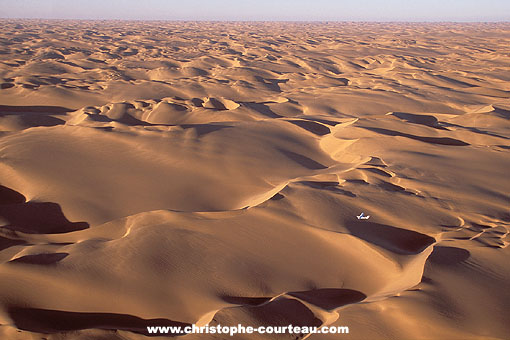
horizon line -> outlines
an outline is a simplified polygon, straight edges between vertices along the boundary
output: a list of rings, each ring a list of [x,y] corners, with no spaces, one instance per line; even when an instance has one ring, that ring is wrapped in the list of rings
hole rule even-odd
[[[460,23],[510,23],[510,20],[397,20],[345,20],[335,19],[313,20],[292,20],[288,19],[276,20],[253,19],[249,20],[243,19],[176,19],[142,19],[96,18],[51,18],[13,17],[0,17],[0,20],[36,20],[59,21],[120,21],[131,22],[135,21],[146,22],[233,22],[243,22],[247,23],[254,22],[262,22],[267,23],[271,22],[278,23],[340,23]]]

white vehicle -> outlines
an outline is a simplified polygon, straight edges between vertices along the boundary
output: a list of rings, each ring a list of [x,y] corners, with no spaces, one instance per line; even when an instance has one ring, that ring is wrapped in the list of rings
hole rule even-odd
[[[358,217],[357,215],[357,219],[360,220],[368,220],[370,217],[370,215],[366,216],[365,217],[363,211]]]

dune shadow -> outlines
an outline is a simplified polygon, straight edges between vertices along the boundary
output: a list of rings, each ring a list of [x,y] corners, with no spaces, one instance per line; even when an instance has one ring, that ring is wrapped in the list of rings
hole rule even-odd
[[[20,193],[4,186],[0,186],[0,218],[4,220],[3,228],[26,233],[39,234],[49,234],[70,232],[89,228],[89,224],[85,222],[70,222],[63,213],[60,206],[56,203],[50,202],[41,202],[25,201],[25,197]]]
[[[369,183],[362,179],[346,179],[348,180],[344,180],[348,183],[352,183],[358,185],[369,185]]]
[[[195,130],[198,137],[200,137],[213,132],[221,130],[226,128],[230,128],[234,127],[230,125],[212,124],[180,124],[182,125],[178,125],[184,129],[187,129],[191,128]]]
[[[222,111],[224,111],[229,110],[225,104],[219,100],[215,98],[209,98],[208,103],[206,104],[211,105],[207,107],[209,108]],[[211,106],[213,107],[210,107]]]
[[[342,189],[337,187],[336,188],[330,189],[329,190],[336,192],[345,196],[353,198],[358,196],[357,195],[351,191]]]
[[[327,189],[338,186],[340,182],[332,181],[300,181],[301,184],[311,187],[316,188],[323,189]]]
[[[288,82],[290,80],[288,79],[272,79],[264,78],[260,76],[255,76],[255,78],[258,82],[262,84],[270,90],[272,91],[281,93],[282,91],[280,87],[280,84],[284,84]]]
[[[0,84],[0,89],[7,89],[11,88],[15,86],[15,84],[7,82],[5,82]],[[2,54],[1,51],[0,54]]]
[[[198,107],[203,107],[204,104],[204,100],[203,100],[199,98],[192,98],[191,101],[193,105],[193,106]]]
[[[249,102],[242,102],[241,104],[267,117],[272,118],[281,118],[282,116],[276,113],[267,105],[263,103]]]
[[[373,167],[374,168],[360,168],[364,171],[371,172],[375,174],[381,175],[382,176],[391,178],[392,176],[390,173],[384,170]]]
[[[477,127],[472,127],[451,123],[444,123],[445,126],[453,127],[470,131],[471,132],[484,135],[491,136],[508,140],[510,139],[509,137],[494,133],[476,128]]]
[[[366,127],[362,127],[362,128],[385,135],[394,136],[399,136],[408,138],[432,144],[452,146],[467,146],[471,144],[464,142],[460,140],[447,137],[431,137],[419,136],[382,128]]]
[[[128,114],[126,114],[117,121],[125,125],[132,126],[152,126],[163,125],[161,124],[156,124],[143,121]],[[167,124],[162,124],[165,125]]]
[[[114,119],[107,116],[106,115],[94,114],[89,115],[89,119],[90,118],[95,121],[102,122],[108,122],[115,121],[122,124],[129,126],[148,126],[167,125],[165,124],[155,124],[143,121],[130,115],[126,113],[121,117]]]
[[[278,150],[285,156],[293,161],[306,168],[312,170],[326,169],[328,167],[310,158],[303,155],[286,150],[279,149],[281,150]]]
[[[39,234],[44,234],[65,233],[89,228],[88,222],[70,222],[64,215],[59,204],[48,202],[27,202],[22,204],[0,205],[0,216],[10,223],[2,227],[9,229],[26,233]]]
[[[28,243],[22,240],[15,240],[3,237],[0,236],[0,251],[1,251],[8,248],[12,246],[24,244]]]
[[[245,306],[243,305],[252,306],[256,306],[261,305],[267,302],[272,298],[268,297],[248,297],[226,296],[221,296],[221,299],[228,303],[238,305]]]
[[[56,263],[60,261],[69,255],[68,253],[42,253],[44,254],[39,254],[27,255],[14,259],[7,263],[24,264],[47,265],[51,265]]]
[[[65,121],[51,116],[47,116],[39,114],[20,114],[18,115],[10,115],[7,117],[15,120],[18,125],[25,129],[33,127],[49,127],[54,126],[61,125],[65,124]],[[7,116],[6,115],[0,114],[1,119]]]
[[[494,110],[491,112],[494,114],[500,117],[500,118],[509,119],[510,119],[510,110],[508,110],[498,107],[494,107]]]
[[[407,190],[407,189],[401,186],[385,181],[380,180],[376,187],[378,187],[386,191],[392,192],[396,192],[408,195],[415,195],[415,193],[408,191]]]
[[[436,242],[434,238],[424,234],[410,230],[400,228],[369,221],[371,220],[357,220],[347,222],[346,227],[352,235],[364,240],[368,242],[386,249],[398,254],[408,255],[420,253],[428,247]]]
[[[278,298],[268,303],[258,306],[243,306],[230,309],[230,312],[235,312],[242,309],[243,314],[248,314],[252,318],[256,320],[259,324],[267,326],[286,326],[290,324],[298,326],[320,326],[323,322],[316,317],[312,311],[301,302],[297,300],[288,298]],[[214,322],[219,316],[221,319],[222,310],[216,314]]]
[[[328,127],[318,123],[312,121],[298,120],[289,120],[287,121],[306,130],[314,134],[321,136],[327,135],[327,134],[331,133],[331,131]]]
[[[18,192],[2,185],[0,185],[0,205],[7,204],[15,204],[24,203],[26,200],[25,196]]]
[[[468,250],[460,248],[447,246],[434,246],[433,251],[427,260],[434,264],[446,266],[451,265],[455,265],[461,263],[465,261],[470,257],[470,253]]]
[[[311,116],[312,117],[307,117],[307,120],[312,120],[326,125],[333,126],[333,127],[341,123],[341,122],[330,120],[323,118],[319,118]]]
[[[442,75],[435,75],[432,77],[438,78],[454,85],[459,86],[463,88],[468,88],[477,87],[479,86],[475,85],[456,79]]]
[[[148,334],[147,329],[148,326],[156,326],[183,327],[190,326],[190,324],[175,321],[166,319],[143,319],[132,315],[111,313],[95,313],[73,312],[43,309],[19,307],[10,307],[6,310],[17,328],[31,332],[48,333],[76,331],[80,330],[89,329],[122,330],[150,336],[158,336],[155,334]],[[184,334],[182,333],[159,334],[159,336],[175,336]]]
[[[13,113],[39,113],[44,114],[63,115],[74,110],[64,107],[56,106],[18,106],[0,105],[0,114]]]
[[[64,115],[72,110],[64,107],[52,106],[14,106],[0,105],[0,118],[9,119],[7,120],[15,121],[17,125],[21,126],[22,128],[26,128],[44,126],[48,127],[65,124],[64,120],[53,116],[56,115]]]
[[[277,201],[278,201],[285,198],[285,196],[279,193],[276,193],[272,198],[271,196],[270,200]]]
[[[415,124],[422,125],[442,130],[449,130],[444,127],[439,125],[439,121],[435,116],[429,115],[425,115],[415,114],[400,112],[393,112],[392,115],[397,117],[407,122]]]
[[[323,289],[318,289],[306,291],[287,293],[290,295],[317,306],[324,309],[329,310],[335,309],[345,305],[356,303],[364,300],[367,296],[359,291],[348,289],[325,288]]]
[[[300,181],[299,183],[309,187],[326,190],[334,192],[350,197],[357,197],[357,195],[350,191],[346,190],[340,188],[338,182],[331,182],[309,181]]]

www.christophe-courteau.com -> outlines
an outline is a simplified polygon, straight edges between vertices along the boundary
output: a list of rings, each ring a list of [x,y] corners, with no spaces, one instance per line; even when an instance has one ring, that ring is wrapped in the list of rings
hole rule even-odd
[[[227,334],[231,336],[238,334],[251,334],[255,333],[264,334],[343,334],[349,334],[349,327],[345,326],[315,327],[317,326],[295,326],[291,325],[285,326],[258,326],[260,327],[244,326],[239,324],[236,326],[223,326],[219,325],[213,326],[208,326],[208,325],[200,327],[193,325],[183,327],[181,326],[147,326],[147,332],[150,334]]]

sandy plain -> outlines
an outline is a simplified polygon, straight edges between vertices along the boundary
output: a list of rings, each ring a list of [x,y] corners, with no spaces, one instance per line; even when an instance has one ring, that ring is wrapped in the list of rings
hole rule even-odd
[[[1,339],[146,339],[146,325],[348,325],[350,335],[237,335],[233,339],[506,339],[510,333],[510,235],[510,24],[237,23],[52,21],[3,20],[0,35],[0,331]],[[182,339],[224,339],[217,336],[186,335]],[[369,220],[356,219],[361,212],[371,216]]]

